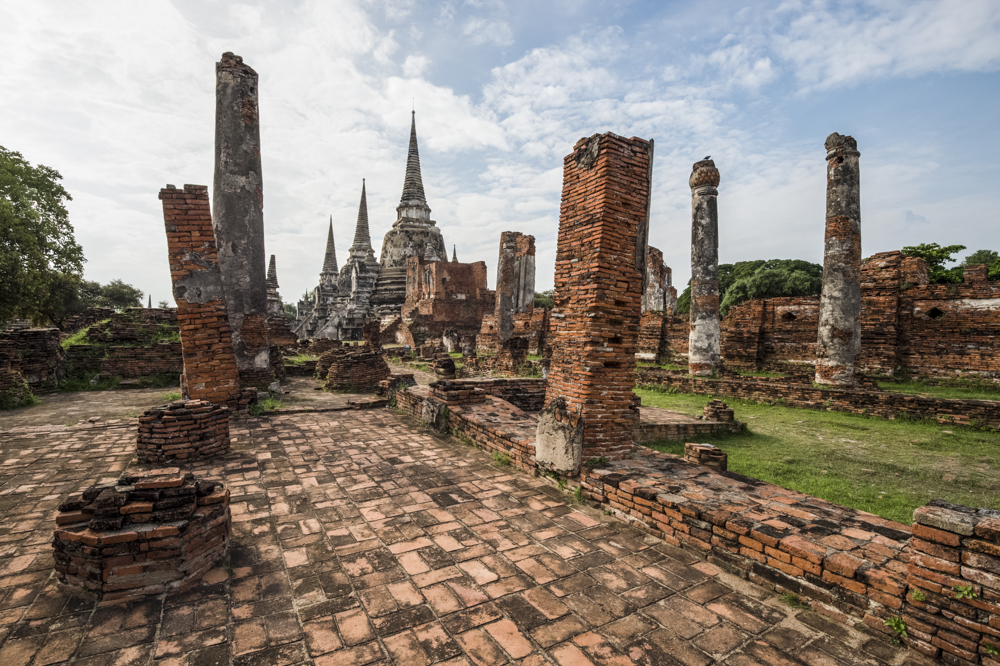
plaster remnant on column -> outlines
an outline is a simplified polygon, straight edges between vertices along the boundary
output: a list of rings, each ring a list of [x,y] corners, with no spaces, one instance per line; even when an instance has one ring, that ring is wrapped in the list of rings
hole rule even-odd
[[[720,303],[718,273],[718,218],[717,199],[720,174],[712,160],[707,158],[694,164],[689,182],[692,192],[691,300],[689,346],[689,374],[703,376],[711,376],[721,364],[721,338],[719,308]]]
[[[860,279],[861,257],[861,240],[859,152],[855,138],[834,133],[824,141],[827,152],[827,191],[823,282],[821,294],[815,381],[820,384],[837,385],[851,385],[855,383],[855,360],[861,350],[861,294]]]
[[[498,330],[498,346],[510,339],[514,331],[514,315],[533,312],[535,273],[535,237],[517,232],[504,231],[501,235],[498,265],[495,313]]]
[[[218,257],[234,349],[242,383],[263,388],[273,381],[269,357],[269,340],[267,322],[267,295],[263,216],[263,200],[258,103],[258,74],[237,56],[227,51],[217,64],[215,150],[215,168],[213,194],[213,225],[218,245]]]

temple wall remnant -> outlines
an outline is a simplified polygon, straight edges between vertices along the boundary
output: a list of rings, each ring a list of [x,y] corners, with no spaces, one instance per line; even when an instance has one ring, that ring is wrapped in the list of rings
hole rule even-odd
[[[185,185],[182,191],[169,184],[159,195],[163,208],[174,297],[177,304],[177,318],[180,331],[184,368],[182,388],[186,398],[203,400],[237,409],[240,390],[238,368],[230,334],[229,323],[209,203],[207,186]]]
[[[718,219],[717,200],[720,175],[712,160],[706,159],[694,164],[689,183],[692,191],[691,298],[688,362],[690,374],[699,376],[712,375],[721,363],[720,301],[718,275]]]
[[[274,379],[270,366],[267,309],[266,263],[264,244],[263,200],[258,107],[258,74],[238,57],[227,51],[216,66],[215,168],[213,194],[214,228],[218,249],[218,258],[229,316],[233,345],[242,384],[266,388]]]
[[[514,317],[518,314],[531,313],[533,309],[535,273],[535,237],[517,232],[504,231],[501,235],[498,265],[495,315],[497,320],[498,344],[507,341],[514,333]]]
[[[861,350],[861,287],[860,283],[861,251],[859,152],[855,138],[834,133],[826,139],[827,161],[827,192],[823,282],[821,297],[815,381],[822,384],[849,385],[855,383],[855,360]]]
[[[637,138],[627,139],[608,132],[579,140],[565,160],[555,275],[555,292],[549,343],[553,349],[544,408],[539,417],[536,454],[539,466],[567,473],[578,473],[582,460],[604,456],[610,460],[627,456],[633,450],[633,429],[636,416],[633,406],[634,371],[645,270],[653,142]]]

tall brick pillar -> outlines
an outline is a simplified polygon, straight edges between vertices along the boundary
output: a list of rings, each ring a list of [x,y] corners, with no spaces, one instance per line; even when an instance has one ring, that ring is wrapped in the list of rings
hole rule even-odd
[[[579,140],[565,162],[555,274],[555,308],[551,317],[551,360],[547,384],[546,405],[540,415],[536,441],[536,459],[541,467],[572,474],[578,473],[582,460],[603,456],[620,460],[633,450],[633,406],[634,369],[644,284],[653,142],[609,133]]]
[[[827,195],[823,282],[821,295],[815,382],[820,384],[837,385],[852,385],[855,381],[855,359],[861,350],[861,300],[860,277],[861,253],[859,152],[855,138],[834,133],[824,141],[827,152]]]
[[[183,384],[185,397],[225,405],[237,410],[240,389],[237,365],[229,330],[228,317],[213,228],[207,186],[185,185],[182,191],[169,184],[159,195],[163,208],[174,297],[176,301],[184,367]]]
[[[501,236],[498,264],[495,312],[498,332],[498,348],[514,334],[514,314],[530,313],[533,309],[535,276],[535,252],[534,237],[516,232],[504,231]]]
[[[227,51],[216,66],[217,81],[216,92],[215,165],[213,196],[214,228],[219,250],[218,255],[229,316],[232,339],[242,385],[264,389],[275,379],[270,368],[267,317],[266,261],[264,245],[263,202],[258,111],[258,75],[238,57]]]
[[[718,271],[718,213],[717,202],[720,174],[712,160],[708,159],[695,163],[689,181],[692,192],[691,297],[689,347],[689,374],[710,377],[721,363],[721,337],[719,307],[720,303]]]

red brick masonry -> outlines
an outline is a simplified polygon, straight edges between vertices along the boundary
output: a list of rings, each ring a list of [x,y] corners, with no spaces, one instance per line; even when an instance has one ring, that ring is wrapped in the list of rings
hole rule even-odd
[[[229,408],[198,400],[185,401],[181,400],[147,410],[139,420],[137,439],[137,451],[140,462],[165,462],[173,460],[191,461],[211,457],[228,451],[230,446],[229,419]]]
[[[182,589],[194,583],[225,554],[230,531],[229,491],[215,481],[196,481],[193,474],[182,474],[178,468],[165,468],[137,474],[124,473],[116,484],[96,485],[70,497],[59,506],[53,543],[56,574],[61,586],[97,595],[102,601],[120,601]]]

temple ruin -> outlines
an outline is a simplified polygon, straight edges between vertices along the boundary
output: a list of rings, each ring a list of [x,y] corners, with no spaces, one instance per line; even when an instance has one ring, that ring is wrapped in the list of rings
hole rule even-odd
[[[312,301],[298,301],[298,313],[292,331],[300,338],[328,338],[340,340],[358,340],[366,318],[377,318],[388,328],[400,315],[407,298],[407,259],[417,256],[427,262],[447,262],[448,257],[444,241],[435,221],[430,218],[431,210],[426,201],[422,181],[414,113],[411,118],[411,128],[403,190],[397,210],[397,219],[383,239],[380,259],[376,263],[371,245],[365,188],[363,184],[354,242],[349,251],[349,259],[338,273],[331,219],[325,256],[318,286],[312,291]]]

